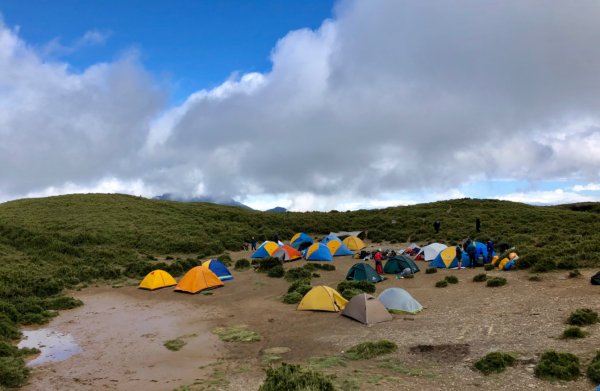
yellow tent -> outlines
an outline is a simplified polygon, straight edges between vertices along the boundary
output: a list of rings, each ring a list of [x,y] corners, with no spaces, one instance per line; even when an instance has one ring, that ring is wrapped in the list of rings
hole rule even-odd
[[[176,280],[167,272],[159,269],[149,272],[138,286],[138,288],[152,290],[172,286],[177,284]]]
[[[196,266],[188,271],[176,286],[175,291],[186,292],[194,294],[204,290],[223,286],[223,284],[216,274],[207,268],[200,266]]]
[[[335,290],[327,286],[316,286],[306,293],[302,300],[298,305],[297,310],[314,310],[338,312],[344,309],[348,301]]]
[[[344,244],[351,250],[355,251],[360,250],[366,247],[364,243],[361,239],[356,236],[347,236],[343,241]]]

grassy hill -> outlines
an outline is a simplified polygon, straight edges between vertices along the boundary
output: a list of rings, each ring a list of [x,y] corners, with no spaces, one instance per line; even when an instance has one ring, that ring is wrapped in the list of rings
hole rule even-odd
[[[267,213],[205,203],[184,203],[146,199],[123,195],[88,194],[21,200],[0,204],[0,376],[6,360],[14,360],[10,365],[20,365],[18,354],[11,351],[3,356],[8,341],[19,336],[17,325],[21,324],[44,323],[60,309],[80,305],[77,301],[61,296],[62,289],[77,287],[95,280],[115,280],[124,276],[139,277],[156,265],[157,258],[169,260],[166,265],[173,274],[178,275],[198,263],[198,259],[240,249],[243,243],[253,236],[260,241],[275,236],[287,241],[296,232],[302,231],[318,237],[339,230],[366,230],[369,240],[395,243],[439,241],[449,244],[469,236],[481,241],[489,240],[508,242],[518,247],[523,268],[542,261],[550,265],[583,266],[600,266],[600,204],[590,203],[543,207],[501,201],[464,199],[393,208],[349,212]],[[441,233],[435,234],[431,224],[438,219],[442,222]],[[476,217],[482,220],[481,234],[474,231]]]

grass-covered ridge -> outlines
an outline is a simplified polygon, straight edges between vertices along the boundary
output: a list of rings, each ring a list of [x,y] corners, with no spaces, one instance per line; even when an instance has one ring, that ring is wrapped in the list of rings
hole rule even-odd
[[[0,341],[10,341],[19,337],[18,325],[45,323],[61,309],[74,307],[82,303],[60,296],[65,288],[74,288],[98,280],[114,280],[126,276],[139,278],[163,259],[171,274],[180,275],[187,269],[196,265],[199,258],[218,255],[228,250],[239,250],[244,242],[253,236],[260,241],[276,236],[287,241],[294,233],[302,231],[318,237],[339,230],[368,230],[368,238],[374,242],[385,241],[400,243],[411,241],[422,243],[437,241],[450,244],[470,236],[482,242],[490,238],[497,243],[503,241],[516,245],[523,266],[534,264],[541,261],[583,267],[600,265],[600,204],[591,203],[546,207],[539,207],[503,201],[464,199],[377,210],[365,210],[350,212],[267,213],[205,203],[184,203],[154,200],[124,195],[87,194],[20,200],[0,204]],[[432,222],[439,219],[443,226],[438,235],[433,231]],[[476,233],[474,223],[476,216],[482,220],[482,233]],[[11,364],[6,360],[6,368],[12,368]]]

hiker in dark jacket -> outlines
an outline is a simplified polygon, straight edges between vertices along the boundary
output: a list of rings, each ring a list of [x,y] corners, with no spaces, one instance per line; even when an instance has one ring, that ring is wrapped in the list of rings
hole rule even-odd
[[[435,230],[436,234],[437,232],[438,234],[441,227],[441,222],[438,220],[436,220],[433,224],[433,226]]]
[[[481,222],[479,218],[476,218],[475,224],[476,228],[476,232],[480,233]]]
[[[476,255],[476,247],[474,243],[474,242],[471,241],[466,249],[466,251],[469,256],[470,263],[470,267],[473,268],[475,267]]]
[[[490,239],[487,243],[487,262],[490,263],[491,263],[493,256],[494,248],[494,244]]]
[[[461,246],[462,245],[458,244],[456,246],[456,254],[458,269],[462,269],[462,251]]]

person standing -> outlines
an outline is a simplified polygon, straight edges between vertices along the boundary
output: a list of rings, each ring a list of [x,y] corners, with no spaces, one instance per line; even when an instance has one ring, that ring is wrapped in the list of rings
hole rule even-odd
[[[473,241],[470,241],[470,242],[467,248],[466,249],[467,255],[468,253],[470,263],[470,267],[473,268],[475,267],[476,255],[476,247]]]
[[[462,251],[460,243],[459,242],[456,246],[456,255],[458,268],[459,270],[463,268],[462,265]]]
[[[494,247],[494,243],[490,240],[488,240],[487,245],[487,262],[490,263],[491,263],[493,257]]]
[[[374,258],[376,267],[376,271],[379,275],[383,275],[383,267],[382,263],[383,255],[381,251],[381,249],[380,249],[375,253]]]
[[[436,220],[433,224],[434,229],[436,233],[439,233],[439,231],[441,227],[441,222],[438,220]]]
[[[480,232],[481,225],[481,221],[480,221],[479,217],[477,217],[475,222],[476,232]]]
[[[256,250],[256,243],[257,243],[254,237],[252,237],[251,240],[251,248],[253,251]]]

